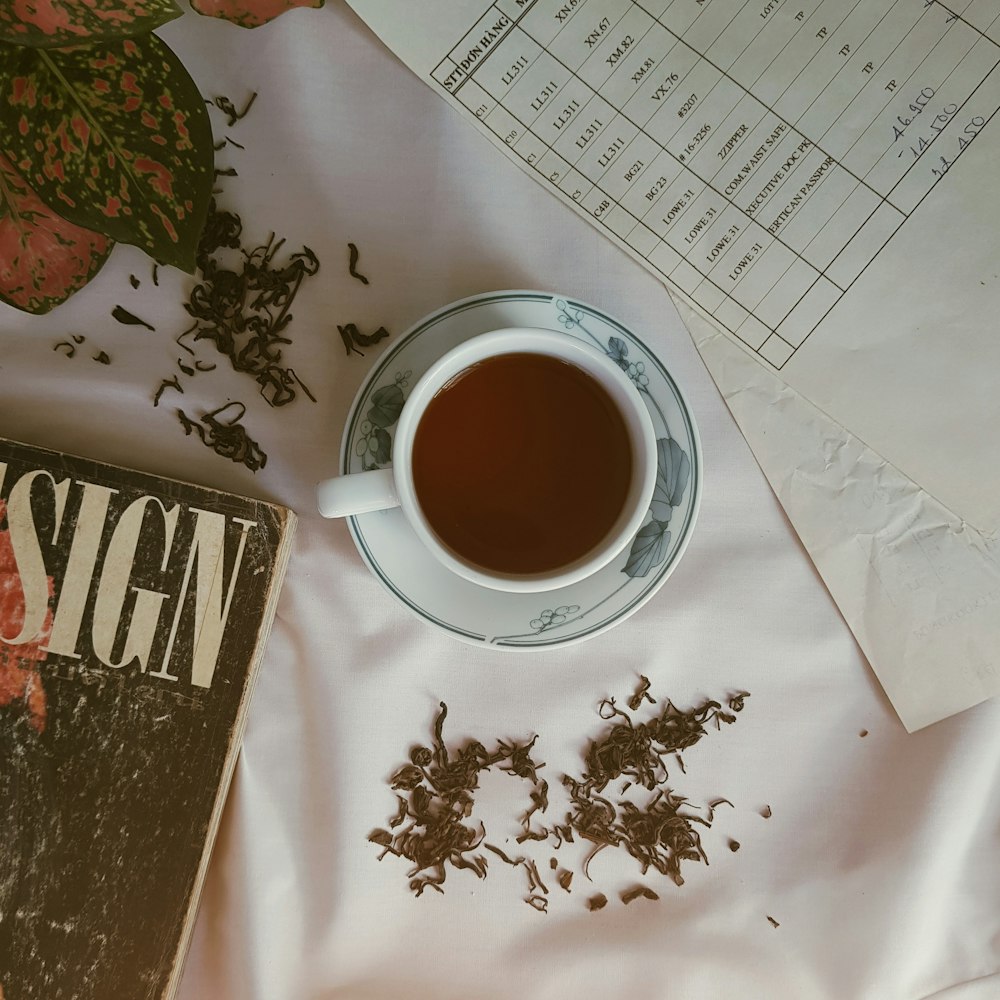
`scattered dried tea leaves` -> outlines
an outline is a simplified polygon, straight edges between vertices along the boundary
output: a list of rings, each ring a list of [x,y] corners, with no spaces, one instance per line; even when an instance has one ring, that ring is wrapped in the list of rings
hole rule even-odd
[[[587,899],[587,906],[590,911],[596,911],[601,909],[606,906],[608,901],[606,896],[602,893],[599,893]]]
[[[52,346],[53,351],[63,353],[66,358],[75,358],[77,347],[85,342],[86,337],[82,335],[72,334],[70,339],[58,342]],[[103,365],[110,365],[112,359],[105,351],[101,350],[91,356],[91,359]]]
[[[178,408],[176,412],[187,436],[193,432],[209,447],[221,456],[246,467],[254,473],[265,466],[268,457],[250,436],[240,421],[245,414],[245,405],[237,401],[232,401],[202,416],[200,424]],[[232,407],[240,410],[224,421],[218,416]]]
[[[581,840],[590,846],[579,870],[593,882],[588,866],[597,854],[610,847],[628,854],[637,861],[643,875],[653,868],[681,887],[685,882],[680,869],[685,861],[709,862],[701,842],[701,830],[712,826],[715,808],[733,803],[722,797],[696,808],[667,785],[668,773],[664,759],[696,744],[708,731],[709,724],[735,721],[719,701],[707,700],[685,711],[668,700],[656,716],[637,723],[608,697],[598,705],[598,715],[608,724],[597,739],[591,740],[582,775],[562,775],[562,786],[570,804],[561,822],[532,826],[532,820],[549,808],[549,784],[538,772],[546,766],[532,756],[538,736],[521,743],[498,739],[492,753],[476,740],[450,753],[441,732],[448,709],[443,702],[434,723],[433,746],[417,746],[389,780],[400,803],[389,829],[409,824],[380,843],[384,851],[410,860],[410,889],[418,896],[428,884],[441,892],[448,868],[466,868],[485,879],[488,861],[479,848],[526,872],[529,905],[546,913],[548,889],[530,855],[511,856],[486,840],[486,828],[469,824],[480,774],[494,766],[531,783],[530,806],[520,818],[522,829],[516,843],[551,841],[551,850]],[[548,861],[560,888],[569,893],[575,872],[561,868],[553,855]],[[618,795],[604,791],[622,775],[632,778],[636,789],[629,800],[620,797],[633,782],[627,782]],[[656,703],[650,695],[648,678],[643,677],[629,704]],[[639,886],[622,896],[626,903],[637,897],[660,898],[649,887]],[[606,906],[607,898],[601,893],[586,901],[591,910]],[[731,710],[740,712],[745,691],[728,699]],[[730,851],[739,850],[739,842],[727,840]]]
[[[140,286],[140,282],[138,278],[133,274],[129,274],[129,281],[133,289],[138,289]]]
[[[273,407],[284,406],[296,398],[299,389],[315,403],[315,397],[292,368],[282,365],[282,346],[292,344],[287,331],[293,318],[290,309],[304,279],[318,274],[319,262],[313,251],[306,246],[279,262],[278,255],[285,242],[271,234],[266,243],[249,250],[242,246],[242,221],[238,215],[218,208],[213,198],[196,257],[200,279],[184,306],[196,323],[175,339],[188,353],[195,353],[182,339],[190,335],[194,341],[208,340],[229,360],[234,370],[253,376],[264,399]],[[240,251],[235,267],[223,266],[220,251]]]
[[[779,922],[769,915],[768,914],[767,919],[774,928],[778,928],[780,926]]]
[[[113,318],[120,323],[126,325],[139,325],[144,327],[151,331],[155,332],[155,327],[122,307],[121,305],[116,305],[113,309],[111,314]]]
[[[359,257],[359,251],[357,247],[354,243],[348,243],[349,255],[349,274],[367,286],[370,280],[364,275],[357,271],[357,265]]]
[[[398,768],[390,778],[390,784],[406,802],[405,825],[394,833],[379,858],[392,854],[406,859],[411,865],[407,874],[411,891],[418,897],[429,886],[441,892],[449,869],[469,869],[479,878],[486,878],[487,862],[485,855],[476,853],[480,847],[496,855],[508,865],[524,867],[528,880],[530,905],[543,910],[537,890],[548,892],[534,861],[523,857],[511,858],[498,847],[485,843],[485,830],[480,823],[478,829],[466,822],[472,816],[480,775],[495,765],[514,760],[507,770],[514,774],[533,773],[537,766],[529,754],[534,740],[527,743],[497,741],[496,749],[490,752],[480,741],[471,741],[460,747],[449,749],[442,733],[448,709],[442,701],[433,726],[432,746],[415,746],[411,751],[409,762]]]

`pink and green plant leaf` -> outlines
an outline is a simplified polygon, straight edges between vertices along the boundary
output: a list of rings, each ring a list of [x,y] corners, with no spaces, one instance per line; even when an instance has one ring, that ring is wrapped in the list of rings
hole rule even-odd
[[[0,154],[0,300],[29,313],[46,313],[89,282],[104,264],[114,244],[103,235],[74,225],[51,211],[36,195],[8,161]]]
[[[68,221],[146,250],[154,259],[194,272],[197,243],[206,217],[213,181],[213,143],[207,110],[195,84],[173,52],[154,34],[99,44],[59,49],[0,47],[0,134],[6,155],[41,199]]]
[[[182,14],[174,0],[4,0],[0,5],[0,40],[18,45],[40,47],[66,46],[147,33]]]
[[[319,8],[324,5],[324,0],[191,0],[191,5],[194,10],[203,15],[221,18],[245,28],[253,28],[265,24],[289,10],[300,7]]]

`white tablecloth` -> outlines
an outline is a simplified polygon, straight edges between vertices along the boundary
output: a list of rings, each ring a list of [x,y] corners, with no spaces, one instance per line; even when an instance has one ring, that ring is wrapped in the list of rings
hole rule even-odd
[[[245,242],[263,242],[271,231],[316,251],[323,267],[296,299],[288,358],[318,399],[270,411],[245,376],[220,368],[155,410],[151,393],[174,368],[190,278],[172,271],[154,289],[147,257],[122,245],[93,284],[46,318],[0,309],[0,433],[14,438],[273,499],[300,513],[299,531],[210,871],[180,995],[185,1000],[318,1000],[494,998],[793,998],[797,1000],[974,1000],[1000,996],[1000,705],[991,702],[913,735],[905,734],[756,465],[661,286],[490,147],[394,59],[350,12],[334,1],[321,11],[298,10],[252,33],[189,13],[161,30],[207,96],[260,94],[249,117],[227,132],[246,147],[218,154],[240,176],[224,179],[223,205],[242,213]],[[456,298],[500,288],[540,288],[588,301],[622,320],[658,353],[685,390],[700,427],[707,471],[699,523],[686,557],[661,591],[623,625],[578,647],[515,656],[461,644],[415,618],[385,592],[363,565],[344,525],[313,513],[313,483],[333,472],[349,405],[379,349],[347,358],[335,325],[387,326],[395,337],[424,314]],[[629,695],[640,673],[681,706],[741,688],[753,693],[738,721],[691,750],[675,786],[694,800],[731,799],[703,839],[711,865],[687,864],[683,887],[646,877],[661,899],[621,906],[616,888],[638,878],[636,865],[598,862],[542,915],[524,904],[522,875],[496,861],[484,882],[468,871],[451,872],[443,894],[410,895],[401,859],[378,861],[367,836],[396,810],[387,779],[415,743],[426,742],[439,700],[447,701],[449,739],[541,736],[535,748],[554,774],[579,769],[601,697]],[[247,425],[269,452],[267,467],[255,475],[184,436],[171,406],[211,410],[230,397],[248,402]],[[479,800],[495,830],[516,806],[509,779],[487,776]],[[53,353],[52,344],[71,332],[112,356],[110,367]],[[154,324],[157,334],[115,323],[109,312],[119,302]],[[368,288],[347,275],[347,241],[358,243]],[[588,913],[585,896],[603,887],[612,903]]]

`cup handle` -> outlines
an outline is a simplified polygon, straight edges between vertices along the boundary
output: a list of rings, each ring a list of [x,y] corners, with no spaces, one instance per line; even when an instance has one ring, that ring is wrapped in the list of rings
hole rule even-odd
[[[320,515],[327,518],[336,518],[396,507],[399,503],[391,467],[344,475],[325,480],[317,484],[317,504]]]

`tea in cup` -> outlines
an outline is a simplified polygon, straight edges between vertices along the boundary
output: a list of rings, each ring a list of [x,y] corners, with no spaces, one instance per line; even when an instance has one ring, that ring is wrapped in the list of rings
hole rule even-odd
[[[393,444],[391,468],[344,475],[319,483],[316,494],[320,513],[331,518],[399,506],[417,537],[444,566],[475,584],[509,592],[539,592],[571,585],[602,569],[625,549],[641,526],[652,498],[656,473],[656,446],[653,425],[638,389],[610,357],[580,341],[553,331],[518,328],[489,332],[466,341],[443,356],[421,377],[403,406]]]

